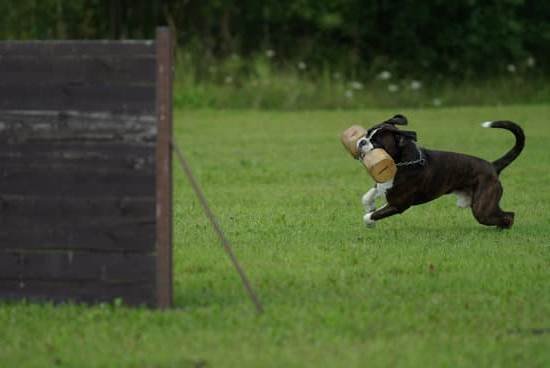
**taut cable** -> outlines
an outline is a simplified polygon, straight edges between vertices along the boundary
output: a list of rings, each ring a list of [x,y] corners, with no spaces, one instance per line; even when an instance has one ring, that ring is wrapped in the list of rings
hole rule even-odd
[[[219,238],[222,246],[236,269],[249,296],[255,306],[259,315],[263,312],[263,307],[257,295],[254,291],[243,269],[239,263],[233,251],[229,241],[222,230],[220,225],[217,219],[211,210],[204,194],[197,182],[185,157],[182,151],[176,143],[171,139],[171,145],[177,156],[183,170],[188,179],[200,202],[206,215]]]

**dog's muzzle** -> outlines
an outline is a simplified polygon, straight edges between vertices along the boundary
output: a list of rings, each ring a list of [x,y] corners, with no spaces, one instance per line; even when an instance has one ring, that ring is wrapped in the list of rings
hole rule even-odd
[[[363,137],[357,141],[357,150],[359,153],[359,158],[362,159],[366,154],[374,149],[374,146],[368,137]]]
[[[376,129],[369,133],[363,128],[359,126],[352,126],[343,133],[341,138],[342,142],[346,148],[354,158],[360,160],[367,169],[368,173],[376,182],[381,183],[386,182],[394,178],[397,168],[394,161],[391,157],[384,149],[376,148],[372,142],[372,139],[379,129]]]
[[[357,150],[359,153],[359,158],[362,159],[368,153],[374,149],[375,149],[373,142],[372,144],[372,139],[374,136],[380,129],[376,129],[371,132],[358,140],[356,144],[357,146]]]

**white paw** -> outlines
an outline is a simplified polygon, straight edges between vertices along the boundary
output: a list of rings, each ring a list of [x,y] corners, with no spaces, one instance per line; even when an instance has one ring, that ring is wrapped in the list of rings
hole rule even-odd
[[[374,227],[375,223],[375,220],[372,220],[372,214],[375,212],[370,212],[366,214],[365,214],[363,218],[363,220],[364,224],[368,227]]]

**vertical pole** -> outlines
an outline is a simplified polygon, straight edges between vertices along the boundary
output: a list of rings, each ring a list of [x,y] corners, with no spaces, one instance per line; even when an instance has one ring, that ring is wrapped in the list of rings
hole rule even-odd
[[[170,307],[172,303],[172,173],[171,146],[172,124],[172,78],[173,74],[172,57],[172,42],[169,27],[158,27],[156,34],[156,56],[157,64],[156,100],[157,135],[156,152],[156,286],[157,306],[162,309]]]

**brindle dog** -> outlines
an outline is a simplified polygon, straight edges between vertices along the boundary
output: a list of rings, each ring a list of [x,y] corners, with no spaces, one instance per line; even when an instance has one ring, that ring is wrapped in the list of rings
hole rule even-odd
[[[425,149],[416,145],[416,133],[398,129],[397,125],[407,125],[409,121],[402,115],[397,115],[392,118],[371,128],[357,143],[359,149],[363,154],[375,148],[383,148],[394,160],[398,168],[396,176],[389,182],[378,184],[363,196],[362,201],[367,212],[363,219],[366,225],[374,225],[375,221],[403,212],[412,206],[431,201],[443,195],[453,193],[458,196],[457,206],[465,208],[471,207],[473,215],[480,224],[502,228],[510,228],[514,221],[514,212],[504,212],[498,205],[504,190],[498,177],[502,170],[515,160],[524,148],[525,136],[520,126],[510,121],[495,121],[483,123],[483,127],[505,129],[513,133],[516,139],[514,147],[502,157],[492,163],[476,157],[458,153]],[[375,198],[386,195],[387,204],[378,210],[375,206]]]

